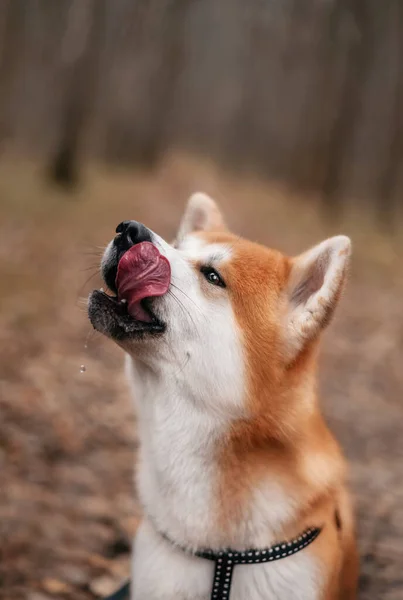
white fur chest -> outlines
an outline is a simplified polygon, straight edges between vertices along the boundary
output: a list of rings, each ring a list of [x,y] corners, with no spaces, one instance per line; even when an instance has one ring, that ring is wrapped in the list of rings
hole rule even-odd
[[[137,474],[138,490],[143,507],[159,529],[180,543],[196,546],[204,542],[206,546],[213,541],[215,527],[214,516],[211,511],[215,503],[216,472],[212,455],[213,451],[213,443],[206,443],[206,439],[215,437],[215,432],[210,429],[208,423],[204,423],[202,417],[196,417],[193,412],[184,410],[183,406],[174,407],[157,404],[149,407],[149,412],[153,412],[153,419],[142,418],[140,438],[141,444],[139,462]],[[199,423],[191,423],[196,418]]]
[[[217,439],[222,433],[222,427],[216,419],[197,409],[189,397],[185,401],[178,391],[178,381],[171,390],[167,379],[162,386],[153,381],[152,386],[153,393],[149,395],[143,374],[140,391],[137,386],[139,380],[135,379],[135,396],[138,400],[138,427],[140,442],[139,464],[137,470],[137,486],[140,499],[145,512],[159,529],[181,544],[196,547],[203,543],[206,547],[213,544],[217,529],[214,520],[214,513],[217,470],[215,466],[214,455]]]

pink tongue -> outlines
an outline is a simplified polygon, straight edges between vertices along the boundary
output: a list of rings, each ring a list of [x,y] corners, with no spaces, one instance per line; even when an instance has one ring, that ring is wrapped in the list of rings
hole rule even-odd
[[[170,284],[171,274],[170,264],[166,258],[162,256],[156,247],[151,242],[142,242],[131,247],[122,257],[119,262],[116,280],[116,284],[119,300],[125,299],[128,304],[128,311],[131,316],[138,320],[150,322],[151,318],[141,305],[141,301],[145,298],[160,296],[167,292]]]

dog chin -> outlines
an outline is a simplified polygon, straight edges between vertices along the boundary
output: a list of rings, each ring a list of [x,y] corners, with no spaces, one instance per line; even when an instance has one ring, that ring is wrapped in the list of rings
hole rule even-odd
[[[133,318],[128,312],[127,307],[127,303],[119,301],[117,297],[108,295],[102,290],[94,290],[90,295],[88,301],[88,313],[91,323],[96,330],[108,337],[120,343],[133,340],[142,340],[146,338],[162,335],[166,329],[166,325],[156,314],[154,308],[152,299],[144,299],[141,305],[150,317],[150,322],[144,322]]]

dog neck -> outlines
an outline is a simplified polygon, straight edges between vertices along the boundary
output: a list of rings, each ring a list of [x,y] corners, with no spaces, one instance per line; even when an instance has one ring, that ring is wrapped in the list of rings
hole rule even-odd
[[[304,396],[310,396],[311,410],[293,411],[281,437],[270,435],[270,419],[257,416],[250,419],[240,418],[229,419],[202,409],[204,405],[203,398],[196,398],[194,385],[187,379],[173,377],[171,373],[161,373],[129,359],[128,368],[138,409],[138,423],[140,446],[137,476],[139,497],[145,512],[159,530],[182,546],[193,550],[204,547],[215,549],[226,547],[239,548],[269,546],[284,535],[295,535],[305,524],[296,521],[298,515],[326,489],[331,487],[337,465],[337,448],[318,412],[314,398],[314,382],[309,386],[304,382]],[[301,402],[301,388],[293,390],[296,405]],[[307,526],[316,524],[307,522]]]

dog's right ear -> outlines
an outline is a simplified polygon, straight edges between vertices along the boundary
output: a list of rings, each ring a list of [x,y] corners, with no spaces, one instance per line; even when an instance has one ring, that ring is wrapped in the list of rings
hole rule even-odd
[[[180,225],[176,239],[176,243],[180,242],[187,234],[199,231],[225,231],[226,227],[220,211],[215,201],[209,196],[203,193],[199,192],[192,195],[189,199],[183,216]]]

